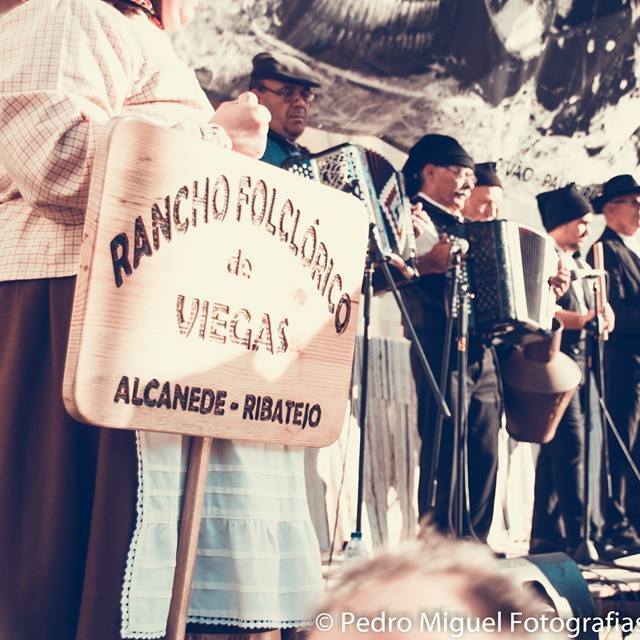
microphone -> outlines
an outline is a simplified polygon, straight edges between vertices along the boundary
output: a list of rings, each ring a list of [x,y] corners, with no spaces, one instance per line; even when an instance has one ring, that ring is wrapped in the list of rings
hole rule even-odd
[[[458,253],[465,256],[468,252],[470,247],[469,243],[466,239],[462,238],[455,237],[451,239],[451,247],[450,251],[451,255]]]

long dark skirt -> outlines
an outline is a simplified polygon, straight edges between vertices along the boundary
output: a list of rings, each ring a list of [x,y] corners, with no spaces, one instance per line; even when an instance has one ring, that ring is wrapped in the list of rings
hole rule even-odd
[[[94,428],[75,422],[65,411],[61,397],[62,381],[75,278],[0,283],[0,640],[114,640],[120,637],[120,598],[127,551],[135,517],[136,461],[134,432]]]

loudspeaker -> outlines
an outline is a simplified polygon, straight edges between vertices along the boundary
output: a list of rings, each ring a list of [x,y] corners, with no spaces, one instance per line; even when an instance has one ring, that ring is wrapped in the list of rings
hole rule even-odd
[[[569,618],[595,617],[595,606],[587,585],[576,562],[565,553],[548,553],[500,560],[503,567],[518,583],[529,586],[539,593],[547,600],[557,616],[564,619]],[[597,640],[597,634],[589,630],[579,636],[591,640]]]

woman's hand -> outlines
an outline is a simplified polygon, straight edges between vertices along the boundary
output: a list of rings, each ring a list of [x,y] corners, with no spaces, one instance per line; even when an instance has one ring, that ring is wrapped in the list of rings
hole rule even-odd
[[[258,100],[253,92],[244,92],[238,96],[237,100],[224,102],[217,109],[211,121],[223,128],[231,140],[233,150],[256,159],[260,158],[264,153],[266,145],[268,126],[272,116],[265,107],[258,104]]]

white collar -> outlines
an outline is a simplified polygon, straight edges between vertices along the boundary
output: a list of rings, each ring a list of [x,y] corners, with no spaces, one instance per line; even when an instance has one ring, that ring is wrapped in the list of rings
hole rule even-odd
[[[620,232],[617,232],[621,239],[627,244],[627,242],[635,243],[640,242],[640,235],[638,231],[634,234],[629,236]]]
[[[627,248],[634,252],[634,253],[640,257],[640,232],[636,232],[635,234],[630,236],[617,232],[620,237]]]
[[[463,222],[464,218],[462,214],[458,212],[454,211],[438,202],[429,196],[424,193],[425,192],[420,191],[417,195],[433,205],[455,217],[458,221]]]

